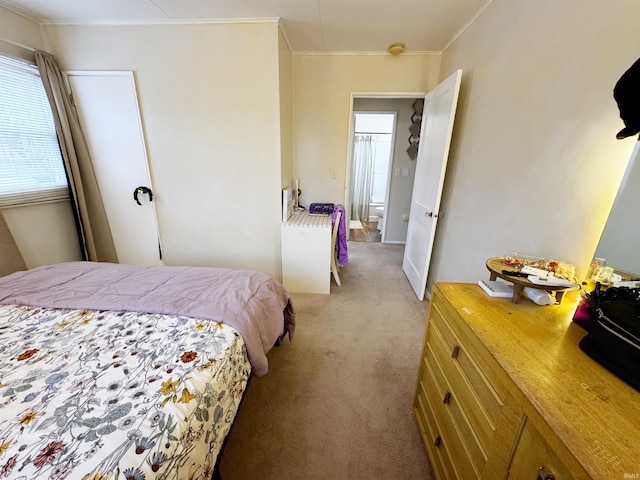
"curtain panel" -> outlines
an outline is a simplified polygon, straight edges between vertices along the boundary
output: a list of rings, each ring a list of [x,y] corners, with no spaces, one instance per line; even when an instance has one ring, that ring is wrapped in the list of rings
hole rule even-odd
[[[75,214],[79,237],[85,260],[113,262],[117,262],[117,257],[106,213],[99,193],[99,189],[88,149],[75,108],[65,87],[65,80],[55,57],[47,52],[36,50],[35,55],[36,63],[48,98],[51,105],[54,121],[70,189],[70,193]]]

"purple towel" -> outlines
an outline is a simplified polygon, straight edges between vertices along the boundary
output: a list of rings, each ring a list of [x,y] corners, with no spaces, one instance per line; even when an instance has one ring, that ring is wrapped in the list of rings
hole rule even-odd
[[[346,218],[346,214],[344,206],[337,203],[332,214],[332,225],[335,224],[335,220],[338,212],[341,212],[341,216],[338,228],[337,240],[335,245],[335,249],[338,253],[338,263],[342,266],[348,265],[347,237]]]

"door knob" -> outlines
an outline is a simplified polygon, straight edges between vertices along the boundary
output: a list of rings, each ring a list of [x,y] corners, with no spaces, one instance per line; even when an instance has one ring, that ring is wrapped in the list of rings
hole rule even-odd
[[[140,186],[135,189],[133,193],[133,197],[136,202],[138,205],[142,205],[138,198],[139,193],[140,194],[148,194],[149,198],[149,201],[152,202],[153,200],[153,194],[151,189],[147,187],[141,186]]]

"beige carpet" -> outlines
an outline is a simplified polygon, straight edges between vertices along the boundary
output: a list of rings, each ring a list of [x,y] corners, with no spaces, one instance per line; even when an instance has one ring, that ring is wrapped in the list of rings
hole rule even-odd
[[[286,342],[269,352],[270,372],[266,375],[252,380],[228,443],[221,466],[223,480],[394,479],[432,479],[432,473],[412,409],[412,403],[428,304],[417,301],[401,269],[403,245],[349,242],[350,264],[341,269],[342,288],[332,282],[331,295],[294,294],[293,299],[297,314],[297,331],[292,343]]]

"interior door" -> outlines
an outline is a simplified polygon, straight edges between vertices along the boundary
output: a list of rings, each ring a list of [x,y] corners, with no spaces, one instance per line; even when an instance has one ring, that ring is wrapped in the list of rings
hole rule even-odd
[[[151,183],[134,79],[132,72],[68,72],[67,77],[81,125],[87,142],[101,197],[104,204],[119,262],[140,265],[162,265],[156,213]]]
[[[441,214],[439,210],[453,127],[462,73],[459,69],[425,96],[419,145],[406,242],[403,261],[403,270],[408,278],[418,298],[423,301],[438,219]]]

